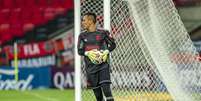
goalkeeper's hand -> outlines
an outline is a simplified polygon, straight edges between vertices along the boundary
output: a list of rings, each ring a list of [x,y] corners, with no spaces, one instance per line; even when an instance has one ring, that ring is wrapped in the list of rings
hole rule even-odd
[[[101,50],[102,55],[101,53],[102,57],[101,55],[102,58],[102,61],[105,62],[106,62],[108,57],[109,51],[110,50]]]
[[[102,63],[102,56],[100,51],[93,49],[95,50],[86,51],[85,54],[90,60],[91,62],[95,64],[99,64]]]

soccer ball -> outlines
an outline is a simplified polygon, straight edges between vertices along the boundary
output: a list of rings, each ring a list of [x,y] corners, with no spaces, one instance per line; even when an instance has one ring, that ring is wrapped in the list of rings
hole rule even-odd
[[[95,52],[94,50],[95,58],[90,61],[95,64],[99,64],[103,63],[103,59],[102,58],[103,56],[101,51],[96,50]]]

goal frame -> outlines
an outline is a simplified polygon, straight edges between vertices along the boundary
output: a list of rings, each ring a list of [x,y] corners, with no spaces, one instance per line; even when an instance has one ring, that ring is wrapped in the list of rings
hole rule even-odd
[[[78,37],[81,32],[81,14],[82,9],[81,11],[82,0],[74,0],[75,10],[74,16],[75,20],[74,19],[75,31],[74,29],[75,33],[74,39],[75,37],[74,44],[75,42],[74,46],[75,62],[74,61],[75,65],[75,101],[82,101],[82,83],[80,82],[84,81],[82,79],[82,72],[81,74],[82,69],[81,62],[81,58],[78,54],[77,51],[77,47]],[[111,18],[110,14],[112,10],[110,9],[110,5],[112,1],[110,0],[102,0],[104,1],[100,4],[104,4],[103,5],[101,8],[103,7],[103,10],[101,10],[103,15],[101,16],[101,20],[103,17],[102,24],[104,29],[111,31],[111,24],[110,24],[113,19]],[[177,87],[177,88],[180,88],[175,90],[173,89],[168,89],[168,90],[172,96],[172,98],[176,101],[180,101],[180,99],[176,98],[174,95],[174,94],[180,96],[184,95],[183,93],[181,94],[176,94],[176,92],[180,92],[180,89],[182,88]],[[162,65],[157,69],[159,69],[159,73],[166,74],[162,70],[163,65]],[[152,59],[155,61],[159,60],[153,56],[155,55],[151,55]],[[151,19],[151,22],[155,23],[156,19]],[[142,25],[140,24],[138,29],[141,31],[140,29],[144,28],[143,27],[141,28]],[[169,75],[162,75],[162,77],[168,78],[170,77],[165,77]],[[174,85],[168,85],[170,88],[173,88]],[[173,84],[178,84],[175,79],[174,78],[175,83],[174,81]],[[151,26],[151,28],[156,29],[156,26]],[[146,43],[148,43],[146,40],[145,44],[145,46],[149,46]],[[164,81],[168,82],[167,81],[173,81],[169,79],[168,79]],[[156,62],[155,65],[159,65],[161,64]],[[147,39],[142,35],[141,37],[144,39]],[[148,1],[149,4],[152,4],[151,1]],[[135,19],[136,18],[138,19],[138,15],[137,17],[135,15]],[[150,16],[154,15],[151,13],[150,13],[151,14]],[[154,9],[151,9],[151,11],[153,10],[154,12]],[[152,50],[150,49],[148,48],[148,50]],[[162,51],[165,52],[166,55],[165,49],[164,51]],[[182,98],[182,99],[186,98],[187,97]],[[128,3],[131,4],[132,2]],[[130,7],[133,9],[135,8]],[[136,12],[135,12],[136,14],[138,13]],[[158,24],[157,21],[156,24]],[[172,76],[175,77],[175,75]],[[152,7],[151,5],[150,8]],[[175,74],[177,73],[172,73]],[[165,84],[166,85],[167,87],[167,84]],[[123,1],[125,0],[121,0]],[[96,1],[95,3],[97,3]],[[173,67],[175,67],[174,65]],[[176,85],[178,86],[180,85]],[[185,100],[187,101],[189,100]]]
[[[80,10],[81,12],[81,7],[80,2],[82,0],[74,0],[74,34],[75,32],[74,39],[75,37],[74,42],[75,43],[74,50],[75,57],[74,59],[75,63],[74,61],[75,71],[75,101],[82,101],[81,96],[81,57],[78,55],[77,50],[77,44],[79,35],[81,31],[81,25],[80,27],[81,21],[81,14]],[[110,4],[111,0],[103,0],[104,6],[103,12],[104,16],[103,15],[104,23],[103,21],[104,25],[104,29],[108,30],[109,31],[111,30],[110,23]]]

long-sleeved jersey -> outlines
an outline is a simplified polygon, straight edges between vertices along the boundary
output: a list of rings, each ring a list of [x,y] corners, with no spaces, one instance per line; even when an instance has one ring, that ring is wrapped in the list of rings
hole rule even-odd
[[[109,63],[107,62],[105,62],[101,64],[94,64],[90,61],[88,57],[84,55],[85,51],[88,51],[93,49],[102,50],[106,50],[106,49],[110,51],[113,51],[116,47],[116,43],[115,45],[114,39],[109,36],[110,33],[108,31],[102,30],[98,30],[94,32],[84,32],[79,35],[78,46],[78,54],[85,57],[84,58],[84,59],[87,72],[92,73],[94,73],[104,68],[109,68]]]

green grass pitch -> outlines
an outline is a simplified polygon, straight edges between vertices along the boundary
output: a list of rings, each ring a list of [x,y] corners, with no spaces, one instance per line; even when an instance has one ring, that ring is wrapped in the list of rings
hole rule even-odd
[[[0,101],[75,101],[75,97],[74,92],[76,92],[72,89],[61,90],[55,89],[46,89],[42,90],[29,90],[25,91],[9,90],[8,91],[0,90]],[[144,95],[144,93],[140,93],[142,94],[136,92],[134,95],[142,95],[140,96],[144,99],[146,99],[146,97],[147,96],[153,96],[157,98],[164,98],[169,99],[167,94],[161,94],[163,93],[155,94],[151,93]],[[94,98],[93,94],[91,90],[86,90],[81,94],[84,94],[83,99],[83,101],[95,101],[95,96]],[[129,97],[129,95],[126,96],[121,98],[120,96],[115,96],[116,101],[132,101],[137,98],[134,97],[130,97],[130,99],[126,99],[124,98]],[[201,95],[200,93],[198,94],[194,94],[195,98],[200,100],[201,99]],[[173,101],[171,100],[148,100],[149,101]],[[115,95],[119,95],[114,93],[116,93],[116,92],[112,93]],[[148,101],[146,100],[142,100],[143,101]],[[141,97],[139,96],[138,96],[139,98]]]
[[[74,90],[72,89],[65,90],[49,89],[45,89],[43,90],[31,90],[25,91],[9,90],[6,91],[0,90],[0,101],[75,101]]]

